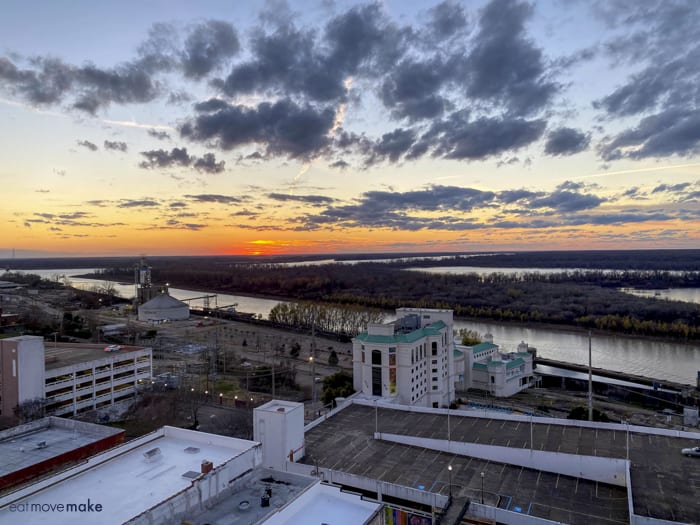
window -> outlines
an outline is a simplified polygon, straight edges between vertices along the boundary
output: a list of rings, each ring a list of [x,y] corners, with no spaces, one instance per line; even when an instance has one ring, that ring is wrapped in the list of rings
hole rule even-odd
[[[435,365],[437,365],[438,360],[432,360],[432,364]]]
[[[381,366],[382,364],[382,354],[380,350],[372,350],[372,365],[377,365]]]
[[[364,363],[365,363],[365,354],[364,349],[361,354],[361,362]]]
[[[437,368],[433,368],[432,371],[432,373],[437,373],[438,371],[438,369]]]
[[[495,382],[495,378],[494,376],[490,376],[491,383],[494,384]]]
[[[437,342],[433,342],[432,345],[432,355],[435,356],[437,355]]]

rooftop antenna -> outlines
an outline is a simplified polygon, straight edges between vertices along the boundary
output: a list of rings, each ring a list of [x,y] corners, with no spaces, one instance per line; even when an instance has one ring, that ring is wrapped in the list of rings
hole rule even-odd
[[[588,420],[593,422],[593,408],[592,385],[592,362],[591,339],[591,329],[588,332],[588,343],[589,363],[588,370],[589,374],[588,381]]]

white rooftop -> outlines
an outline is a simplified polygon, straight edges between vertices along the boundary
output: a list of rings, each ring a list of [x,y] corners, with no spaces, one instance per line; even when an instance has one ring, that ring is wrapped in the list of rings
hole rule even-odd
[[[380,504],[362,500],[359,496],[342,492],[338,488],[318,483],[305,492],[286,507],[265,521],[263,525],[298,525],[303,523],[314,524],[332,523],[332,525],[361,525],[367,522],[378,511]]]
[[[100,440],[121,433],[120,429],[80,422],[54,417],[49,417],[0,432],[0,477],[20,470],[72,451]]]
[[[123,445],[124,452],[85,471],[20,500],[13,501],[14,511],[7,498],[0,502],[0,523],[21,523],[25,525],[65,524],[96,525],[121,524],[163,501],[191,485],[191,479],[182,476],[186,473],[200,473],[202,460],[210,460],[215,468],[254,446],[253,442],[168,427],[164,427],[155,438],[135,447],[133,442]],[[73,512],[50,510],[49,505],[68,504],[88,504],[101,505],[101,511]],[[41,505],[41,511],[27,511],[33,503]],[[113,453],[108,452],[92,459],[92,463]],[[143,454],[157,449],[148,460]]]
[[[282,400],[274,399],[258,407],[256,407],[256,411],[275,412],[288,412],[298,408],[303,407],[303,403]]]

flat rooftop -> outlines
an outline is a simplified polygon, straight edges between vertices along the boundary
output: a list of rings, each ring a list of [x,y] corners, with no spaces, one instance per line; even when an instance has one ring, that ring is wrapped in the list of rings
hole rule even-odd
[[[0,433],[0,476],[4,476],[90,444],[94,443],[104,438],[121,433],[121,429],[52,417],[9,429]]]
[[[7,501],[0,511],[0,522],[9,517],[24,525],[43,525],[48,522],[54,525],[75,524],[77,519],[83,525],[121,524],[190,486],[192,479],[182,475],[187,473],[200,474],[202,460],[211,461],[215,468],[255,445],[253,442],[220,436],[214,436],[186,430],[167,427],[143,444],[134,447],[132,442],[122,445],[124,452],[106,461],[22,499],[14,502],[15,511]],[[94,505],[99,504],[103,510],[83,513],[53,511],[45,512],[22,512],[15,510],[35,503],[43,506],[74,503],[83,504],[89,502]],[[143,454],[157,449],[159,453],[152,453],[149,459]],[[115,454],[118,449],[113,449],[105,454]]]
[[[448,465],[452,465],[452,491],[455,503],[468,500],[480,501],[483,471],[483,497],[486,504],[551,520],[584,525],[592,523],[630,523],[626,488],[507,464],[374,439],[375,421],[379,432],[446,440],[448,433],[448,417],[440,413],[420,413],[372,407],[352,404],[305,433],[306,462],[371,478],[447,495],[449,491]],[[700,522],[700,460],[681,456],[680,449],[694,444],[687,439],[629,432],[629,448],[635,514],[680,522]],[[532,425],[533,449],[625,459],[627,452],[627,434],[625,430],[592,429],[540,423]],[[465,412],[450,417],[450,440],[522,448],[530,448],[530,424],[517,421],[471,417]]]
[[[303,523],[316,524],[331,523],[335,525],[357,525],[367,522],[380,508],[379,504],[362,500],[359,496],[341,492],[338,488],[319,483],[313,486],[296,499],[286,508],[281,512],[274,514],[265,521],[265,525],[298,525]]]
[[[103,349],[109,344],[77,344],[59,343],[55,345],[49,341],[45,341],[45,369],[49,370],[107,358],[118,358],[122,356],[129,359],[131,353],[145,349],[146,347],[121,345],[121,349],[113,352],[107,352]]]
[[[184,521],[195,523],[204,523],[234,525],[247,525],[251,523],[258,523],[266,517],[276,513],[313,485],[319,482],[317,478],[276,471],[264,468],[256,468],[236,481],[227,491],[219,495],[216,502],[208,502],[208,511],[185,516]],[[265,507],[261,506],[261,497],[265,494],[266,489],[270,490],[269,506]]]

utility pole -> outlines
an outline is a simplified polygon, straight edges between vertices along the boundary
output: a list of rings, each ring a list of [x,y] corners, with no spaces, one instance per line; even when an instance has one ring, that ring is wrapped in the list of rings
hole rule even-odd
[[[315,335],[315,321],[312,324],[312,353],[311,360],[312,368],[311,372],[312,378],[311,376],[312,384],[312,402],[314,403],[316,402],[315,373],[316,346]]]
[[[273,355],[273,357],[271,367],[271,374],[272,378],[271,393],[273,400],[275,397],[275,360]]]
[[[592,355],[591,336],[591,332],[589,329],[588,336],[588,344],[589,362],[588,393],[588,420],[593,422],[593,406],[592,383]]]

